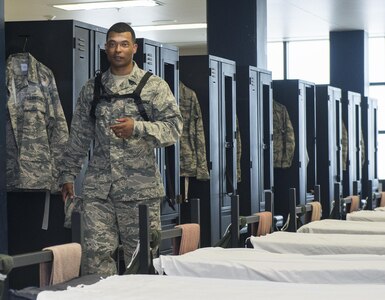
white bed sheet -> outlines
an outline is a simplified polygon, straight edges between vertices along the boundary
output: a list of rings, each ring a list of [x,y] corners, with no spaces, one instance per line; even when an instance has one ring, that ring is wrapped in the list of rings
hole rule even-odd
[[[248,248],[242,248],[226,249],[214,248],[201,248],[180,256],[162,255],[153,261],[154,266],[158,273],[176,276],[204,277],[234,279],[271,281],[297,283],[323,283],[328,284],[337,283],[341,284],[354,283],[358,284],[369,283],[385,283],[385,256],[377,255],[316,255],[312,256],[299,254],[283,254],[271,253]]]
[[[147,275],[127,275],[125,276],[112,276],[95,284],[88,286],[74,288],[64,291],[48,291],[39,293],[37,300],[72,300],[76,299],[87,300],[118,300],[125,299],[146,300],[150,299],[163,300],[201,300],[210,299],[233,300],[245,298],[255,299],[286,300],[308,299],[317,300],[333,299],[346,300],[360,300],[368,298],[369,294],[371,299],[382,299],[385,294],[385,285],[334,285],[312,284],[296,284],[290,283],[268,282],[206,278],[192,278],[165,276]]]
[[[300,227],[296,232],[305,233],[319,233],[332,234],[336,233],[341,234],[364,234],[381,235],[385,235],[385,222],[375,222],[355,221],[324,219],[325,220],[314,221],[306,224]]]
[[[274,253],[297,253],[307,255],[354,254],[370,254],[385,255],[385,237],[378,235],[366,235],[344,234],[314,234],[277,231],[267,235],[258,237],[250,237],[250,240],[254,248]]]
[[[377,207],[373,210],[378,211],[385,211],[385,207]]]
[[[372,210],[360,210],[362,211],[357,211],[350,213],[349,212],[346,216],[346,220],[351,221],[358,221],[377,222],[385,222],[385,211],[377,210],[378,211]]]

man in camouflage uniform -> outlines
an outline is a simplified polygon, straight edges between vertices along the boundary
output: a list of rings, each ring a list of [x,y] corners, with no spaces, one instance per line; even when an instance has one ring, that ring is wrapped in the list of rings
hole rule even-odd
[[[95,120],[90,114],[94,91],[94,79],[90,79],[83,87],[77,102],[71,126],[69,141],[64,154],[61,169],[62,196],[64,200],[74,197],[73,182],[81,167],[82,161],[87,154],[92,139],[95,144],[83,184],[82,203],[85,223],[86,273],[97,273],[107,275],[115,274],[117,270],[113,258],[113,254],[117,247],[120,239],[123,245],[126,265],[128,264],[137,244],[138,236],[138,205],[142,203],[148,204],[150,209],[150,220],[152,228],[160,229],[160,202],[165,194],[158,167],[155,160],[155,148],[168,146],[176,142],[182,131],[182,118],[175,99],[167,83],[159,77],[152,75],[140,94],[144,108],[151,121],[144,121],[132,98],[113,98],[109,101],[101,99],[95,110]],[[125,23],[117,23],[108,30],[105,48],[110,65],[109,70],[102,74],[101,82],[108,94],[127,94],[133,92],[146,72],[140,69],[132,59],[137,50],[134,30]]]

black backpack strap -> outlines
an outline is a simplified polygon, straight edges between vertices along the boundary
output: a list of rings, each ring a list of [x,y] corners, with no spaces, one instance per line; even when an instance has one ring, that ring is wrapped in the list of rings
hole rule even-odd
[[[147,82],[149,78],[152,74],[151,72],[146,72],[144,76],[142,78],[132,95],[135,103],[137,107],[140,114],[145,121],[149,121],[150,120],[147,114],[143,105],[142,100],[140,96],[141,92],[143,88]]]
[[[96,74],[94,82],[94,90],[93,101],[92,99],[90,114],[91,118],[96,119],[96,115],[95,114],[97,105],[99,104],[100,100],[102,84],[101,82],[102,72],[100,71],[96,71]]]

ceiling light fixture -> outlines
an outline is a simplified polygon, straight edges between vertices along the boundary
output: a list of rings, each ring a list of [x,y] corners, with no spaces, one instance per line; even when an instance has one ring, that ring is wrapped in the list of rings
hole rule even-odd
[[[95,2],[77,3],[58,5],[53,5],[53,7],[61,9],[70,11],[77,10],[88,10],[99,9],[116,8],[118,9],[128,7],[145,7],[161,5],[160,1],[150,0],[131,0],[129,1],[111,1]]]
[[[151,31],[170,30],[190,29],[203,29],[207,28],[207,24],[205,23],[194,23],[190,24],[177,24],[163,25],[143,26],[139,26],[134,27],[132,28],[136,31]]]

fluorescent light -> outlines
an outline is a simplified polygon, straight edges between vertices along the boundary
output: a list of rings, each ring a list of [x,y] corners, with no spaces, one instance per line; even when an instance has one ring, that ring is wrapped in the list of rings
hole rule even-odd
[[[160,5],[160,2],[152,0],[131,0],[129,1],[111,1],[95,2],[77,3],[58,5],[53,5],[53,7],[65,10],[70,10],[68,11],[77,10],[85,10],[100,9],[113,8],[136,7],[140,6],[142,7],[155,6]]]
[[[205,23],[193,23],[191,24],[177,24],[163,25],[143,26],[139,26],[132,28],[136,31],[152,31],[167,30],[171,30],[190,29],[203,29],[207,28],[207,24]]]

